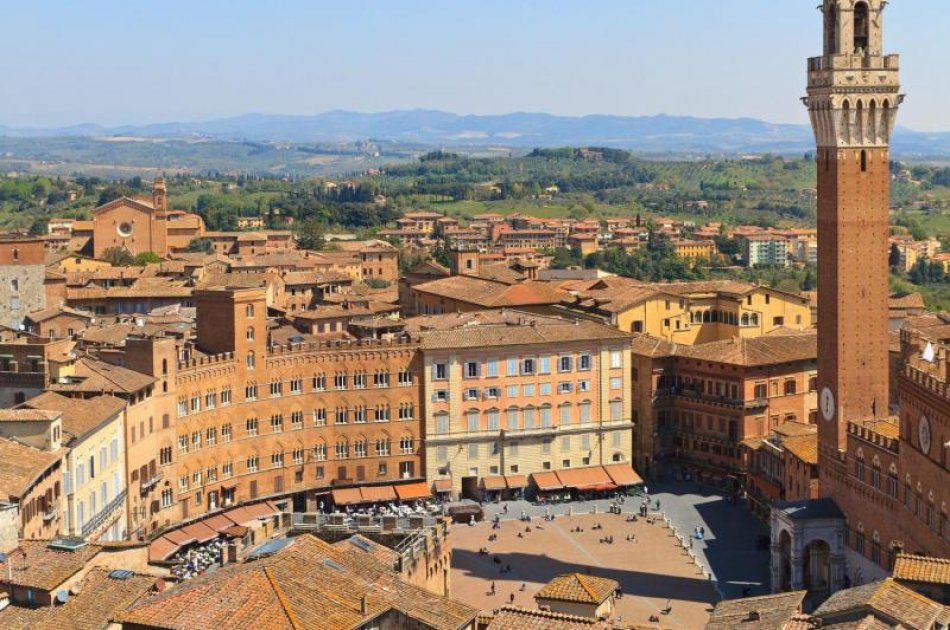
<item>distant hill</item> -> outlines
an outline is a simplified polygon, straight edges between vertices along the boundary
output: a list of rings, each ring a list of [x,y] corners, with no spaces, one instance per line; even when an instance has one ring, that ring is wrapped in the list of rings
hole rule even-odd
[[[771,152],[800,153],[813,149],[812,133],[807,125],[775,124],[753,119],[709,119],[680,116],[629,117],[601,115],[570,117],[531,113],[479,116],[464,116],[433,110],[412,110],[369,114],[343,111],[335,111],[309,116],[253,114],[194,123],[167,123],[139,126],[103,127],[92,123],[60,128],[13,128],[0,125],[0,136],[40,138],[78,136],[132,136],[156,138],[195,138],[297,143],[373,141],[432,146],[493,146],[517,148],[599,145],[653,153],[697,153],[730,154]],[[950,133],[924,133],[898,128],[893,143],[894,153],[906,156],[950,156]]]

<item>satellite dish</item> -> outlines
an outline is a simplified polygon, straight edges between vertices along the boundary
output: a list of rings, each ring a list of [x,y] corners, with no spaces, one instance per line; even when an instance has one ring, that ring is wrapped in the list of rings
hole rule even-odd
[[[68,601],[69,597],[69,593],[65,590],[60,590],[56,593],[55,600],[58,604],[64,604]]]

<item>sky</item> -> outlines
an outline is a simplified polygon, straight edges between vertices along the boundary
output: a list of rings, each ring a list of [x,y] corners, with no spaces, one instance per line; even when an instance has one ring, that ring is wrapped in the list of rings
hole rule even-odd
[[[335,0],[32,0],[0,0],[0,126],[45,127],[91,122],[109,125],[205,120],[251,113],[312,114],[338,109],[368,112],[423,108],[466,114],[495,114],[523,111],[559,114],[686,115],[705,117],[752,117],[774,122],[804,123],[805,57],[821,54],[819,0]],[[902,90],[908,94],[899,123],[918,130],[950,130],[950,46],[946,45],[950,22],[947,0],[892,0],[885,15],[885,49],[902,54]]]

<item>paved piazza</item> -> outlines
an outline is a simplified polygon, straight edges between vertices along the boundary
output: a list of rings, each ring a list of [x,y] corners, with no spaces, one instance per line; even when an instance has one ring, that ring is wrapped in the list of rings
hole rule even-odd
[[[728,598],[739,597],[746,588],[752,594],[764,594],[768,568],[768,553],[755,548],[756,538],[765,531],[741,503],[731,503],[714,494],[701,492],[692,484],[659,484],[651,490],[652,509],[659,498],[662,510],[682,535],[697,526],[706,528],[706,540],[693,542],[693,551],[702,566],[712,570],[714,581],[702,575],[663,524],[648,525],[642,518],[635,523],[626,522],[627,517],[639,509],[639,498],[627,498],[621,515],[607,513],[609,501],[562,504],[549,508],[556,515],[553,521],[538,520],[546,509],[523,502],[508,502],[508,514],[501,511],[505,504],[486,504],[486,521],[473,526],[454,525],[451,533],[453,548],[452,585],[453,597],[487,611],[508,603],[513,592],[516,604],[536,609],[533,596],[551,577],[568,572],[590,573],[618,580],[624,595],[618,602],[618,613],[626,621],[647,624],[650,616],[659,614],[663,627],[702,628],[719,593]],[[526,523],[517,520],[523,511],[532,516],[530,533],[525,532]],[[500,529],[492,530],[490,519],[498,512],[503,520]],[[659,612],[672,599],[672,613],[664,616]],[[600,539],[613,535],[614,544],[599,543]],[[488,594],[492,580],[496,586],[496,595]],[[628,542],[625,537],[636,534],[637,543]],[[487,557],[477,552],[486,546],[490,553]],[[511,573],[499,573],[504,566],[511,565]],[[487,541],[491,533],[499,535],[496,541]],[[603,530],[591,530],[596,523],[603,526]],[[579,526],[583,533],[571,532]],[[500,565],[492,560],[497,555]]]

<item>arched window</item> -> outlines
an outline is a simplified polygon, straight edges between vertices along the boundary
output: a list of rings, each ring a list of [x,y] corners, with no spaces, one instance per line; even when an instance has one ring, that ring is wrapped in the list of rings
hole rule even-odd
[[[164,375],[168,373],[168,363],[167,359],[162,359],[162,374]]]
[[[860,163],[862,172],[866,172],[868,164],[867,155],[867,151],[862,149],[860,156]]]
[[[868,3],[861,1],[854,4],[854,53],[861,54],[868,52],[870,24]]]
[[[255,366],[255,354],[253,351],[249,351],[246,357],[246,364],[247,368],[253,369]]]
[[[247,318],[253,318],[255,309],[253,304],[247,304],[245,309]]]
[[[255,332],[253,327],[248,327],[246,330],[246,340],[249,341],[254,341],[255,337]]]
[[[826,38],[825,47],[825,54],[833,55],[838,53],[837,40],[838,35],[837,31],[838,9],[837,5],[830,5],[825,13],[825,34]]]
[[[14,248],[13,251],[13,259],[15,260],[19,260],[19,250],[16,248]]]
[[[752,313],[750,319],[751,325],[756,326],[759,324],[759,319],[758,314],[754,313]]]
[[[869,104],[868,123],[868,131],[869,137],[872,142],[877,142],[878,134],[877,105],[875,100],[872,98]]]
[[[851,136],[851,108],[849,100],[844,100],[842,107],[842,137],[846,142],[850,142]]]
[[[750,318],[748,313],[744,313],[742,316],[741,321],[742,326],[748,326],[750,323]]]

